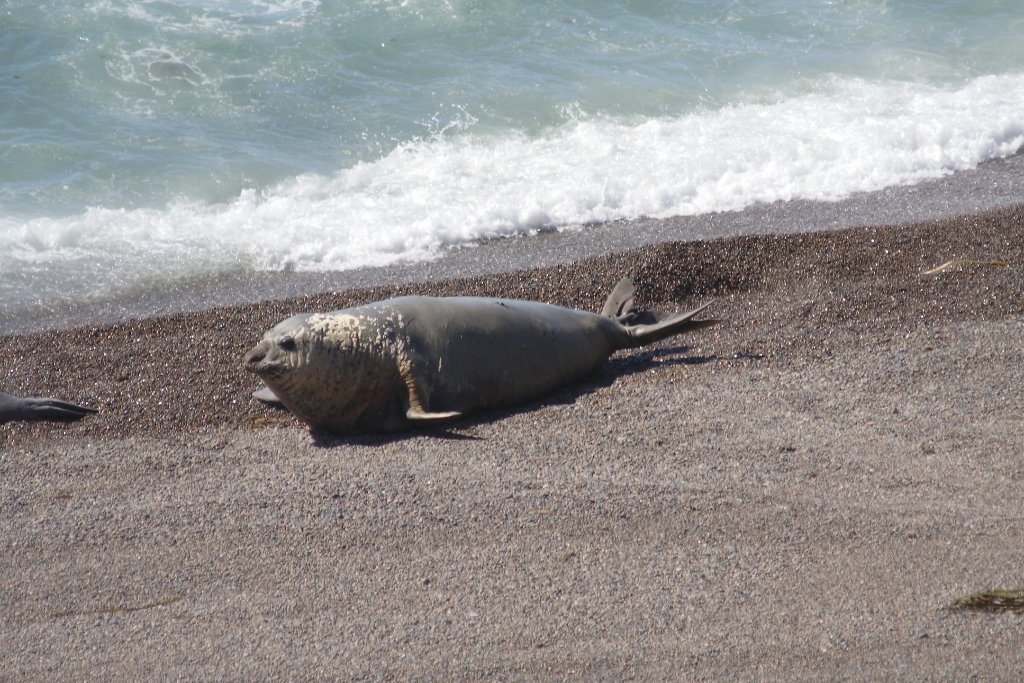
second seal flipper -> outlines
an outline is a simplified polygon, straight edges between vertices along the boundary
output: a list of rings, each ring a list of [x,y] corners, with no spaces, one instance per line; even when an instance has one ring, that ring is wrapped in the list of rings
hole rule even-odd
[[[38,420],[68,422],[81,419],[87,415],[97,413],[99,410],[52,398],[23,398],[0,392],[0,423],[11,421],[34,421]]]

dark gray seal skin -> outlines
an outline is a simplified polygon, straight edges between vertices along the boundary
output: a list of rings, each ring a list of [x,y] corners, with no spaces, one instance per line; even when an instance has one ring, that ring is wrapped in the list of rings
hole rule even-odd
[[[0,392],[0,423],[11,421],[35,421],[40,420],[68,422],[81,419],[87,415],[99,412],[94,409],[51,398],[23,398]]]
[[[616,350],[640,346],[718,322],[692,319],[709,305],[669,316],[633,308],[634,283],[627,278],[619,282],[600,314],[529,301],[468,297],[402,297],[329,313],[298,314],[274,326],[243,359],[243,368],[260,376],[268,387],[253,394],[262,401],[279,402],[312,427],[339,433],[397,431],[415,425],[443,422],[477,410],[513,405],[539,396],[590,374]]]

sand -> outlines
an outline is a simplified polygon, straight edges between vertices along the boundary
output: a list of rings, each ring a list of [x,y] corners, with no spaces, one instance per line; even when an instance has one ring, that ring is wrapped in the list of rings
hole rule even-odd
[[[1,339],[0,387],[12,393],[58,395],[102,410],[81,424],[0,425],[0,675],[10,679],[535,679],[1012,680],[1024,677],[1024,616],[946,610],[956,600],[975,591],[1024,585],[1024,208],[1014,206],[914,224],[651,244],[553,266],[374,287]],[[240,369],[239,358],[272,323],[297,310],[336,308],[401,293],[504,295],[596,309],[619,276],[634,275],[643,304],[682,309],[711,298],[721,326],[614,358],[594,377],[520,409],[481,414],[444,429],[344,438],[311,433],[286,413],[261,407],[247,397],[260,384]],[[954,258],[964,260],[936,274],[926,272]]]

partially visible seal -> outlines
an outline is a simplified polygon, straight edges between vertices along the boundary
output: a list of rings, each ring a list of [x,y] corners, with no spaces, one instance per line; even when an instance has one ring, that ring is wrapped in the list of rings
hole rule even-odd
[[[516,404],[543,394],[591,373],[616,350],[640,346],[718,322],[694,319],[708,304],[689,312],[666,315],[634,309],[634,285],[628,277],[619,282],[599,315],[538,302],[470,297],[402,297],[329,313],[295,315],[274,326],[243,359],[244,368],[260,376],[268,387],[253,394],[266,402],[278,401],[313,427],[335,432],[394,431],[414,425],[447,421],[472,411]]]
[[[18,420],[22,421],[43,420],[68,422],[81,419],[87,415],[98,412],[97,410],[52,398],[23,398],[0,392],[0,423]]]

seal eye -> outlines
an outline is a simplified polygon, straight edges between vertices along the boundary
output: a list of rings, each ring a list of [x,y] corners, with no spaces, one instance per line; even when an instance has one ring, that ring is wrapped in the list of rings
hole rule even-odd
[[[286,351],[292,351],[296,350],[296,343],[293,337],[287,336],[279,340],[278,345],[280,348]]]

